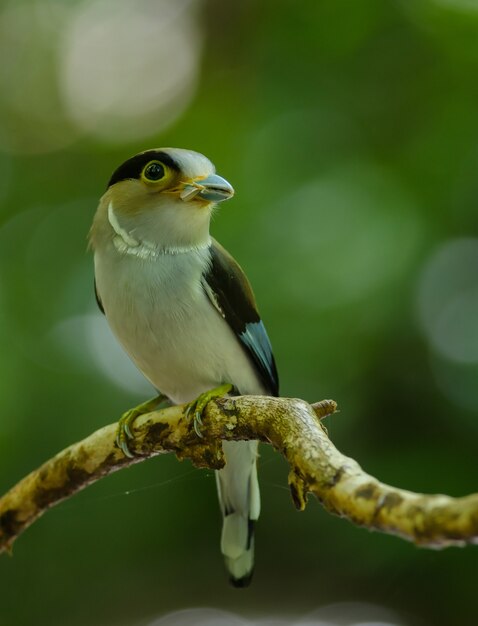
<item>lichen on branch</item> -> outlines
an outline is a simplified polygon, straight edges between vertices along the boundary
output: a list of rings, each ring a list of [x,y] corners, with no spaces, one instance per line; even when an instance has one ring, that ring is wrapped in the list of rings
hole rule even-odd
[[[188,458],[198,467],[220,469],[224,464],[222,440],[258,440],[270,444],[290,463],[289,482],[294,503],[299,510],[305,507],[308,493],[314,494],[328,511],[346,518],[357,525],[399,536],[427,547],[442,547],[478,542],[478,494],[457,498],[441,495],[424,495],[389,486],[364,472],[356,461],[343,455],[331,442],[320,420],[336,410],[335,401],[327,400],[310,406],[304,400],[255,396],[213,399],[206,407],[201,439],[197,436],[192,423],[184,417],[184,406],[176,406],[152,412],[138,418],[134,426],[135,438],[129,446],[136,456],[132,459],[126,457],[115,444],[116,424],[109,425],[95,432],[85,439],[65,449],[24,478],[0,499],[0,552],[9,551],[16,538],[48,509],[106,475],[159,454],[174,453],[181,459]]]

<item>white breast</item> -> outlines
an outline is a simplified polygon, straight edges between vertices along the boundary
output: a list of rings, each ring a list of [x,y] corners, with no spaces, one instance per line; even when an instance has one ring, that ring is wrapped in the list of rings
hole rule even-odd
[[[143,259],[125,254],[121,255],[112,245],[95,253],[95,271],[97,288],[109,323],[117,338],[137,366],[155,387],[176,403],[191,401],[202,392],[226,382],[232,383],[243,394],[260,394],[264,392],[248,356],[228,325],[211,304],[201,284],[202,272],[210,253],[205,249],[175,254],[162,254],[155,258]]]

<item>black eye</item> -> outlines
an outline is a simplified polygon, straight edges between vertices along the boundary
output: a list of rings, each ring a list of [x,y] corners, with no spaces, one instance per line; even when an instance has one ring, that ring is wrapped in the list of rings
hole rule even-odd
[[[146,166],[143,173],[145,179],[149,181],[158,181],[162,179],[165,174],[165,170],[163,166],[160,162],[154,161]]]

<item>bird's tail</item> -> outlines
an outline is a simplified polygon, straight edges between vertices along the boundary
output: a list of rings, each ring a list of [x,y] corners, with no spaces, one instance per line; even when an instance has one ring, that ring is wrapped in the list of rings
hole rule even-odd
[[[244,587],[248,585],[252,577],[254,565],[254,524],[260,513],[260,497],[256,464],[258,443],[254,441],[232,441],[223,443],[226,464],[224,468],[216,472],[219,501],[223,516],[223,524],[221,540],[221,550],[224,556],[226,567],[230,575],[230,582],[237,587]]]

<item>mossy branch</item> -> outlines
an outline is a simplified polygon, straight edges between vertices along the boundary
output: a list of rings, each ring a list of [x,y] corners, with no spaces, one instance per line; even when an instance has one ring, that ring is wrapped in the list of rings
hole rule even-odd
[[[457,498],[441,495],[422,495],[386,485],[364,472],[356,461],[345,456],[334,447],[319,419],[335,411],[336,403],[329,400],[311,406],[302,400],[281,398],[244,396],[211,400],[205,411],[202,440],[197,436],[190,422],[183,417],[184,406],[177,406],[152,412],[137,419],[135,423],[135,438],[130,447],[137,456],[132,459],[126,458],[115,444],[116,424],[108,425],[61,452],[24,478],[0,499],[0,552],[10,550],[15,539],[49,508],[110,473],[159,454],[173,452],[180,458],[189,458],[196,466],[217,469],[224,465],[221,441],[257,439],[270,444],[286,458],[290,466],[289,483],[295,505],[300,509],[304,509],[308,493],[315,494],[328,511],[347,518],[355,524],[405,538],[423,546],[438,547],[478,542],[478,494]]]

